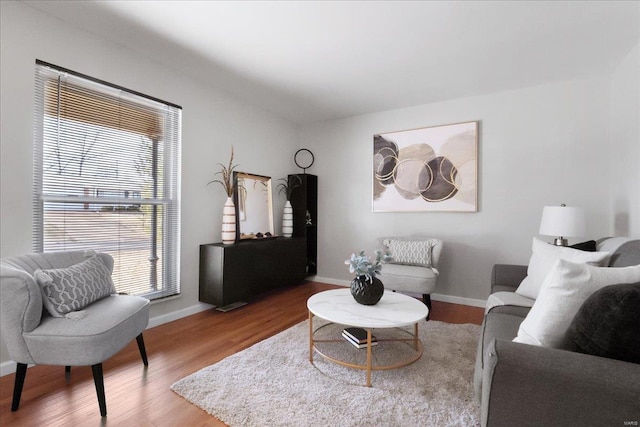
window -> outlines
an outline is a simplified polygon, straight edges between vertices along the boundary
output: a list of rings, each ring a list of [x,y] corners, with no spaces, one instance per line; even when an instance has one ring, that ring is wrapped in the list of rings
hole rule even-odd
[[[34,250],[40,252],[90,249],[111,254],[115,260],[113,278],[117,291],[155,299],[179,293],[180,213],[180,143],[181,107],[174,105],[42,62],[37,60],[34,132]]]

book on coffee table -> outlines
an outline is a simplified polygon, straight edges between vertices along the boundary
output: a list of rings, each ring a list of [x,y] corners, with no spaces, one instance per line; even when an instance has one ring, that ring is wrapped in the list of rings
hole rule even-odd
[[[358,348],[365,348],[367,345],[367,331],[361,328],[345,328],[342,332],[343,338],[353,345]],[[378,344],[376,337],[372,335],[372,341],[371,345],[373,346]]]
[[[343,334],[343,338],[345,338],[345,340],[354,346],[359,349],[366,348],[367,346],[366,340],[364,343],[358,343],[354,342],[351,338],[350,339],[347,335]],[[371,345],[374,346],[378,345],[378,341],[373,339]]]

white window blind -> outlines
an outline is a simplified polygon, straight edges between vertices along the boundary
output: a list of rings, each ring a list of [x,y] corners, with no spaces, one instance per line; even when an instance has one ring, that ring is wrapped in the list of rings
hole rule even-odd
[[[117,291],[155,299],[179,293],[180,226],[180,161],[181,107],[42,62],[36,61],[36,76],[34,138],[34,250],[40,252],[86,249],[109,253],[114,259],[113,278]]]

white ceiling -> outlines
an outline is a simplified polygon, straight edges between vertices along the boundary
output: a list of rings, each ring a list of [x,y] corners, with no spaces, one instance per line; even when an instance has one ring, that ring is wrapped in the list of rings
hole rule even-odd
[[[530,1],[424,1],[341,1],[237,2],[209,1],[148,1],[27,1],[32,6],[115,42],[188,75],[226,91],[296,123],[307,123],[600,74],[611,73],[640,38],[640,2],[636,1]]]

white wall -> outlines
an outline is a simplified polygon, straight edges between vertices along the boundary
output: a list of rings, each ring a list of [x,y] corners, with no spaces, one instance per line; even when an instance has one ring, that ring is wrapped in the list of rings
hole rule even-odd
[[[221,241],[222,208],[226,197],[220,186],[206,186],[218,169],[217,162],[228,163],[231,145],[235,146],[236,158],[240,170],[278,178],[297,171],[292,161],[297,143],[296,128],[289,123],[221,92],[208,89],[205,83],[193,81],[163,66],[145,59],[127,49],[70,26],[25,5],[1,1],[1,30],[0,85],[1,97],[0,152],[1,170],[0,193],[0,257],[31,252],[32,133],[33,113],[34,69],[36,58],[181,105],[183,109],[182,156],[181,284],[183,293],[180,297],[156,303],[151,308],[151,317],[169,316],[175,312],[187,312],[198,304],[198,276],[199,244]],[[276,197],[275,217],[279,219],[284,197]],[[10,360],[3,342],[0,351],[0,362]]]
[[[613,73],[611,85],[611,142],[610,151],[611,155],[609,167],[611,171],[611,218],[613,235],[640,237],[640,62],[640,42],[629,53]]]
[[[354,251],[375,249],[376,236],[420,234],[441,238],[444,243],[437,294],[482,300],[488,296],[491,266],[495,263],[528,263],[532,237],[537,236],[542,206],[565,204],[585,207],[587,213],[588,239],[610,235],[608,202],[610,190],[610,179],[605,160],[608,156],[610,79],[606,77],[579,80],[383,112],[306,126],[301,131],[300,144],[314,151],[316,162],[310,172],[319,175],[319,246],[318,277],[349,281],[351,277],[343,261]],[[479,151],[479,213],[372,213],[372,136],[377,133],[467,121],[480,120]]]
[[[383,112],[306,126],[298,130],[285,121],[154,62],[145,59],[123,47],[77,29],[20,3],[1,1],[0,111],[0,257],[31,252],[31,217],[32,127],[34,64],[36,58],[173,102],[183,106],[183,132],[181,297],[153,304],[152,318],[170,318],[177,313],[188,313],[197,303],[199,244],[220,240],[221,211],[225,196],[219,187],[205,186],[217,169],[216,162],[225,163],[233,143],[241,170],[278,178],[297,171],[290,160],[296,146],[312,149],[317,160],[309,172],[319,176],[319,277],[339,282],[351,279],[343,262],[354,250],[373,250],[376,236],[418,233],[441,238],[445,241],[438,294],[471,299],[486,299],[492,263],[527,263],[532,239],[537,233],[542,206],[563,203],[585,207],[588,213],[588,237],[594,238],[615,233],[640,236],[640,215],[638,181],[640,172],[639,131],[638,46],[612,75]],[[470,120],[480,120],[479,167],[479,213],[371,213],[371,163],[373,134]],[[278,196],[275,211],[277,232],[283,198]],[[0,347],[0,363],[9,360],[3,343]]]

